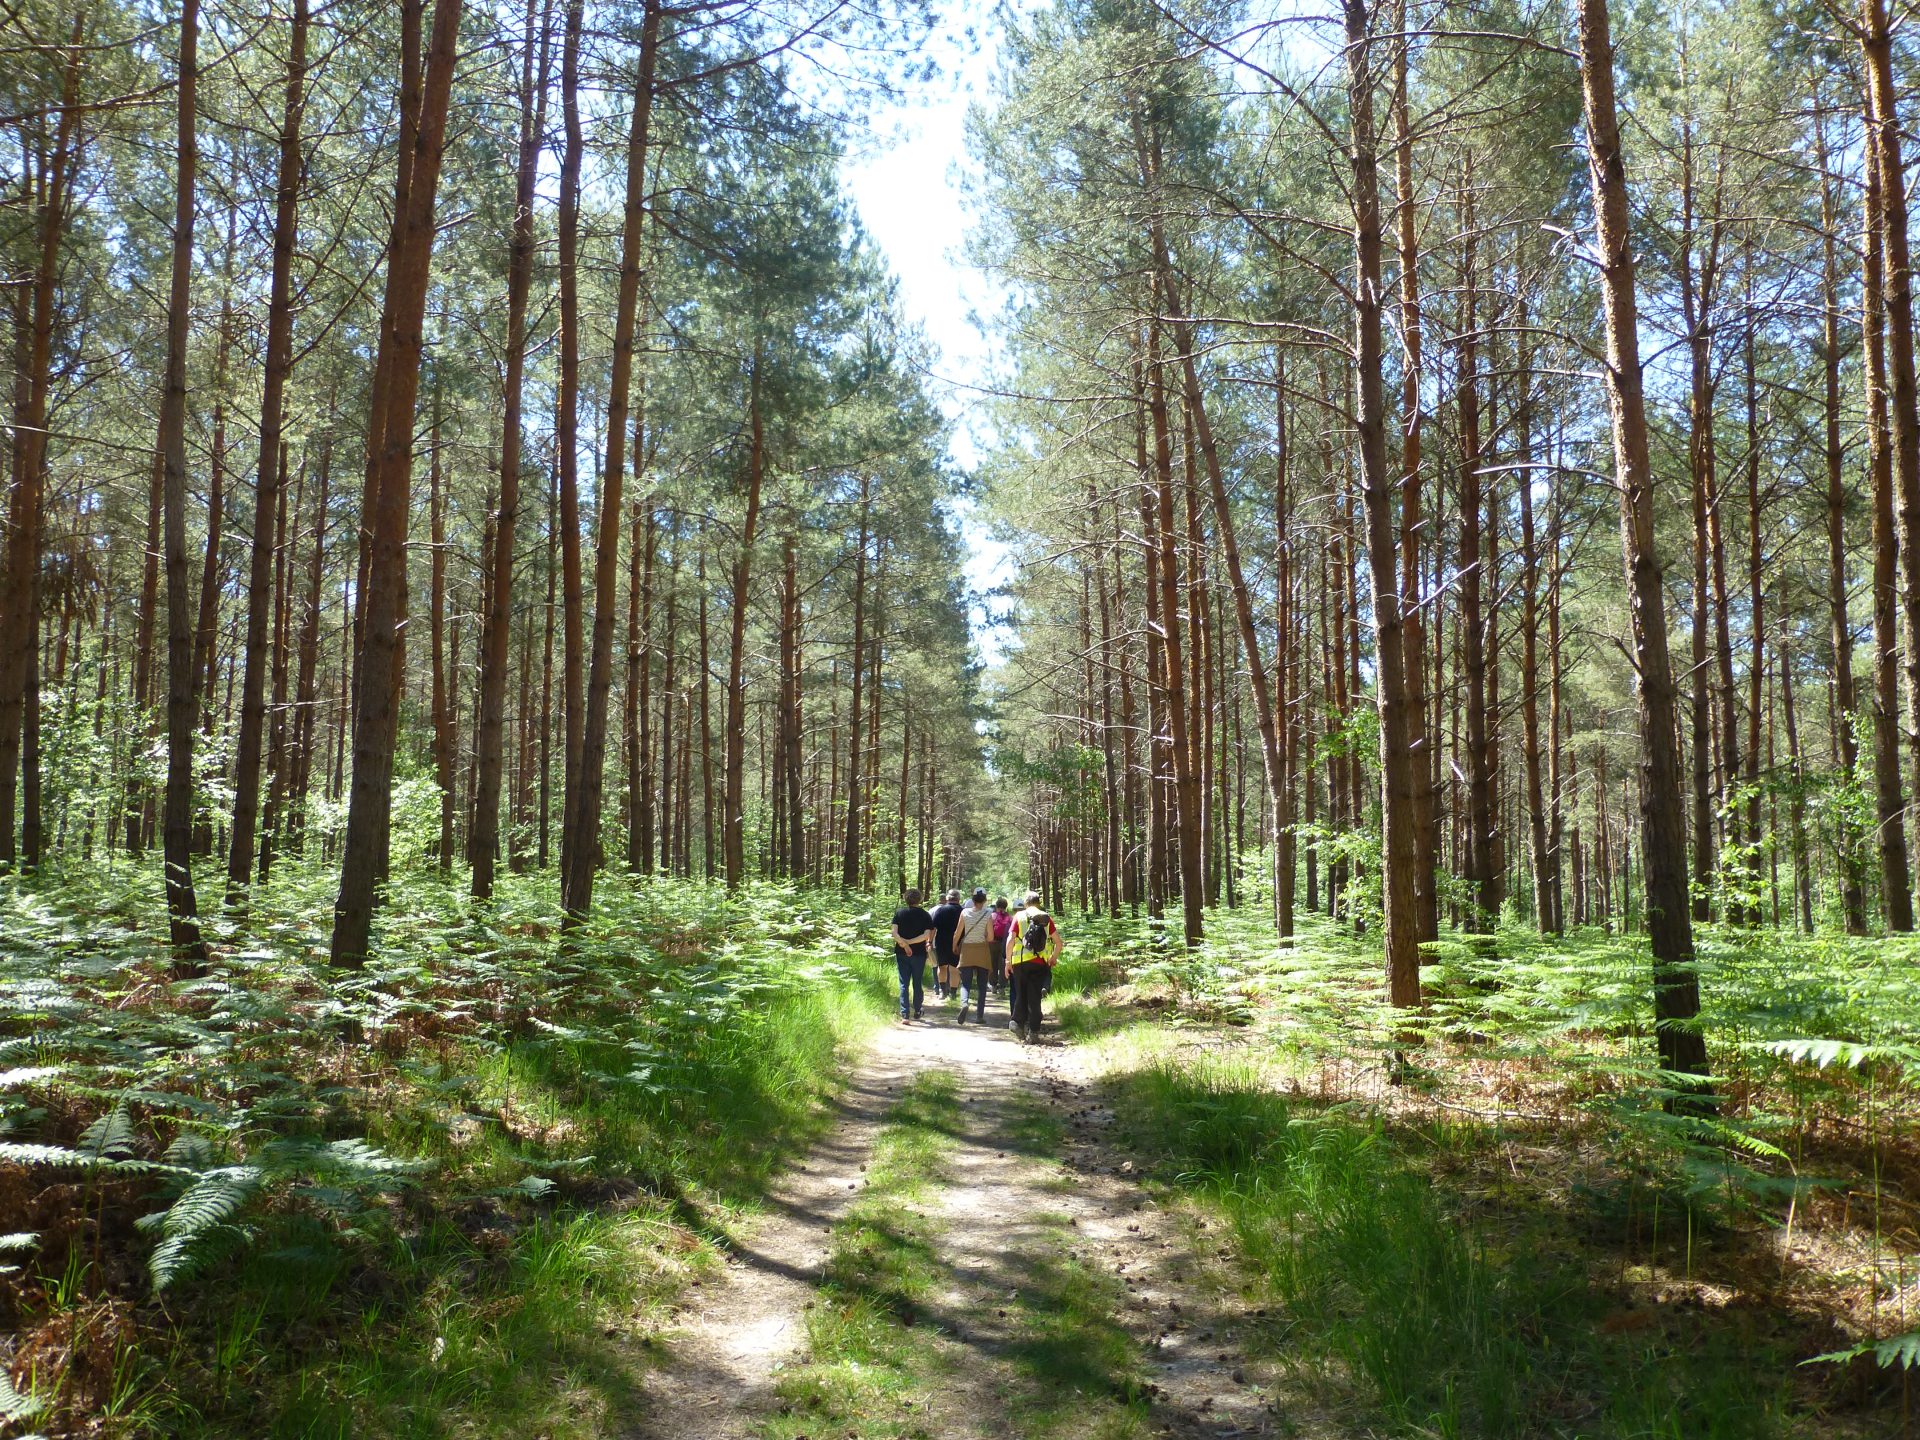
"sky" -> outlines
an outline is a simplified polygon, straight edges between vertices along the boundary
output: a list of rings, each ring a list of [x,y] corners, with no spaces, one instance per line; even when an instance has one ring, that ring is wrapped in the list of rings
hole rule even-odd
[[[1006,296],[995,278],[965,260],[967,234],[974,221],[965,191],[967,178],[979,174],[967,153],[966,123],[969,105],[988,96],[999,58],[1001,31],[991,11],[965,0],[940,0],[935,28],[924,50],[940,67],[933,80],[910,87],[899,99],[877,105],[851,135],[842,171],[844,185],[868,234],[898,281],[902,308],[925,332],[938,355],[928,387],[954,425],[948,453],[956,466],[971,470],[986,446],[978,388],[993,368],[998,344],[974,318],[993,315]],[[1007,550],[976,535],[970,538],[966,578],[977,592],[1006,580]],[[992,665],[1002,657],[1011,636],[988,623],[983,609],[976,607],[973,629],[983,660]],[[963,500],[955,507],[963,527],[970,527],[971,503]],[[1023,0],[1018,9],[1031,9],[1035,0]]]
[[[912,86],[897,100],[879,105],[851,135],[842,178],[865,228],[899,281],[902,306],[924,329],[940,354],[934,386],[950,418],[957,421],[954,459],[969,467],[978,455],[977,436],[969,429],[970,385],[978,383],[990,362],[993,344],[971,317],[997,307],[1002,293],[992,277],[965,262],[964,251],[972,217],[964,193],[965,177],[979,173],[966,154],[967,109],[976,97],[986,97],[998,54],[999,28],[990,17],[973,21],[963,0],[944,0],[925,51],[940,67],[933,80]]]

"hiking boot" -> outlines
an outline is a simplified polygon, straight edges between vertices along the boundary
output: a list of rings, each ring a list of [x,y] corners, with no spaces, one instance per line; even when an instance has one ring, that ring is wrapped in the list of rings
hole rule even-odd
[[[956,1018],[956,1023],[963,1025],[967,1022],[968,1016],[968,1012],[963,1008],[958,1014]]]

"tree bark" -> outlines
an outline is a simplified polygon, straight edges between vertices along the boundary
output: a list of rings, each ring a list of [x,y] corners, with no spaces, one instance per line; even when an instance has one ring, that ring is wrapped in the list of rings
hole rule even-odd
[[[280,137],[264,363],[253,544],[250,568],[240,726],[236,746],[235,796],[227,875],[227,902],[244,908],[255,861],[255,837],[264,729],[269,609],[275,554],[273,526],[280,504],[281,440],[284,421],[284,391],[293,361],[292,261],[297,247],[298,203],[304,172],[301,143],[309,11],[308,0],[295,0],[289,30],[285,96]]]
[[[555,442],[558,454],[558,497],[561,565],[563,713],[562,809],[559,852],[563,897],[571,875],[569,848],[576,824],[584,700],[583,594],[578,489],[580,327],[577,272],[581,174],[585,148],[579,108],[579,62],[584,0],[566,0],[562,56],[562,105],[565,140],[559,177],[557,263],[560,320],[558,385],[556,395]]]
[[[1904,647],[1906,737],[1911,765],[1910,788],[1920,795],[1920,395],[1917,390],[1914,344],[1914,305],[1905,175],[1900,138],[1890,25],[1884,0],[1862,0],[1860,35],[1866,81],[1865,110],[1866,144],[1879,167],[1880,281],[1886,316],[1886,366],[1890,383],[1887,403],[1894,464],[1894,508],[1898,540],[1899,590]]]
[[[1179,865],[1184,941],[1191,948],[1204,938],[1205,883],[1202,860],[1199,787],[1190,736],[1189,693],[1183,657],[1183,639],[1179,608],[1180,589],[1176,546],[1172,452],[1159,318],[1155,317],[1148,324],[1148,407],[1154,435],[1154,487],[1157,503],[1156,529],[1152,536],[1157,543],[1158,575],[1162,604],[1160,635],[1166,716],[1178,818],[1176,846]],[[1164,305],[1167,296],[1156,296]]]
[[[1395,159],[1395,216],[1400,268],[1399,299],[1403,348],[1401,466],[1400,487],[1403,644],[1406,658],[1406,701],[1410,742],[1414,754],[1415,904],[1421,941],[1430,943],[1438,938],[1438,890],[1436,882],[1438,835],[1431,754],[1435,736],[1429,726],[1426,686],[1426,624],[1421,586],[1421,546],[1425,524],[1423,511],[1421,386],[1423,378],[1423,319],[1420,299],[1408,76],[1409,29],[1406,20],[1406,0],[1397,0],[1392,104]]]
[[[472,895],[483,899],[491,897],[500,848],[500,815],[505,753],[506,701],[513,608],[513,569],[519,520],[528,306],[536,243],[534,209],[539,158],[544,147],[547,84],[551,34],[551,0],[541,0],[536,63],[533,4],[528,0],[521,74],[522,100],[516,170],[514,219],[509,241],[507,297],[507,333],[498,506],[492,528],[492,551],[487,560],[484,620],[479,652],[479,715],[475,735],[476,763],[469,851]],[[575,20],[576,6],[569,5],[569,24]]]
[[[0,866],[15,861],[16,780],[20,773],[30,674],[38,628],[48,410],[52,386],[52,343],[56,324],[60,258],[79,153],[79,97],[85,54],[86,8],[77,10],[70,34],[53,149],[46,163],[40,198],[32,288],[24,402],[16,413],[12,486],[8,515],[3,589],[0,593]],[[186,72],[194,48],[186,35],[198,11],[191,8],[182,23],[182,77],[190,104],[193,85]],[[189,159],[186,183],[191,199],[192,165]]]
[[[647,158],[661,7],[660,0],[646,0],[640,38],[633,112],[628,140],[622,246],[617,286],[604,464],[599,499],[599,531],[596,559],[593,651],[581,740],[575,830],[563,854],[563,903],[570,917],[583,916],[590,906],[595,872],[600,862],[600,811],[606,752],[625,456],[642,270],[641,256],[647,212]]]
[[[1474,892],[1466,928],[1490,934],[1497,920],[1500,904],[1490,727],[1490,680],[1486,641],[1488,617],[1482,607],[1490,558],[1482,549],[1482,532],[1485,503],[1477,346],[1477,257],[1471,192],[1473,181],[1470,165],[1462,176],[1464,229],[1457,390],[1460,456],[1458,586],[1465,695],[1468,790],[1466,877]]]
[[[860,483],[860,518],[854,565],[849,734],[846,791],[847,799],[842,855],[841,886],[849,890],[860,883],[863,797],[862,750],[863,663],[866,632],[867,569],[870,540],[872,479],[870,473],[863,470]]]
[[[1199,382],[1191,323],[1184,314],[1163,233],[1156,219],[1154,225],[1157,262],[1167,300],[1185,388],[1185,397],[1206,473],[1216,527],[1233,597],[1235,615],[1262,749],[1270,822],[1277,836],[1282,825],[1283,774],[1275,709],[1257,628],[1251,590],[1244,573],[1227,486]],[[1288,913],[1282,934],[1291,933],[1291,917]],[[1281,889],[1276,872],[1275,898]]]
[[[1899,649],[1893,461],[1885,367],[1885,316],[1882,281],[1883,214],[1879,196],[1882,171],[1871,146],[1864,160],[1866,177],[1862,303],[1868,451],[1872,510],[1874,669],[1874,748],[1876,819],[1883,907],[1888,931],[1912,932],[1914,917],[1906,835],[1898,733],[1899,695]]]
[[[165,468],[163,504],[168,605],[168,764],[163,827],[163,838],[170,939],[176,974],[198,974],[206,961],[206,947],[200,932],[192,868],[193,775],[196,687],[193,620],[188,587],[186,504],[188,480],[185,435],[188,396],[187,355],[190,317],[195,189],[198,157],[196,124],[198,0],[183,0],[178,57],[176,197],[168,309],[167,361],[157,440]]]
[[[436,854],[437,866],[444,874],[452,869],[455,766],[455,712],[450,690],[445,649],[445,613],[447,605],[446,557],[446,497],[444,491],[439,398],[436,386],[435,417],[430,440],[429,493],[430,564],[429,648],[430,652],[430,715],[436,783],[440,793],[440,823]]]
[[[376,370],[387,388],[373,409],[382,426],[369,450],[365,508],[369,538],[369,572],[363,623],[359,694],[354,721],[354,759],[331,949],[333,963],[359,968],[369,953],[375,894],[390,826],[391,784],[400,697],[397,668],[406,590],[406,539],[424,317],[435,233],[434,210],[457,47],[461,0],[436,0],[411,153],[403,156],[388,254],[385,323],[380,334]],[[417,11],[425,0],[406,0]]]
[[[1578,0],[1580,66],[1602,287],[1607,386],[1620,496],[1623,552],[1630,603],[1641,734],[1641,821],[1647,900],[1647,926],[1653,957],[1653,1008],[1660,1061],[1666,1070],[1705,1077],[1708,1071],[1704,1038],[1696,1023],[1700,1007],[1688,899],[1686,840],[1682,820],[1674,686],[1667,643],[1667,607],[1653,524],[1652,481],[1642,377],[1626,172],[1618,130],[1607,0]]]
[[[765,462],[760,379],[761,356],[756,350],[749,379],[748,417],[749,433],[746,506],[733,573],[725,721],[722,814],[722,853],[727,888],[736,890],[744,880],[745,691],[744,672],[747,621],[753,558],[761,509]]]
[[[1383,371],[1383,235],[1373,103],[1376,75],[1367,0],[1344,0],[1347,93],[1351,128],[1351,188],[1356,268],[1353,294],[1356,424],[1375,626],[1376,703],[1378,711],[1382,825],[1383,945],[1390,1002],[1397,1007],[1414,1007],[1421,1002],[1416,763],[1408,694],[1393,480],[1386,457],[1386,412]]]

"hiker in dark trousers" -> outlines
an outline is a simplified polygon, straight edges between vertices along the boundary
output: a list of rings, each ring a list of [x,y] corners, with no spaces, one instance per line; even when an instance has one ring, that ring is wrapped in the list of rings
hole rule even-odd
[[[1039,892],[1029,891],[1022,907],[1014,916],[1008,939],[1008,965],[1013,994],[1013,1030],[1022,1041],[1036,1041],[1040,1034],[1043,997],[1050,984],[1051,974],[1060,957],[1062,942],[1058,924],[1041,906]]]
[[[943,1001],[958,992],[957,959],[955,938],[962,910],[960,891],[951,889],[931,914],[938,995]]]
[[[924,978],[933,929],[932,917],[921,906],[921,897],[917,888],[905,891],[903,906],[893,916],[891,935],[894,944],[900,991],[900,1019],[920,1019],[924,995]]]
[[[957,1023],[965,1023],[969,1004],[974,1007],[977,1023],[984,1023],[984,1013],[992,961],[994,912],[987,904],[987,891],[977,888],[973,893],[971,903],[961,914],[957,930],[958,965],[962,989],[962,1001]]]

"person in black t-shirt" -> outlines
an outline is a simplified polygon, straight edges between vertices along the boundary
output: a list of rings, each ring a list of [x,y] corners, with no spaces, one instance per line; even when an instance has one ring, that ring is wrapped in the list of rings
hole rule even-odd
[[[962,911],[960,891],[948,891],[943,903],[933,910],[931,918],[938,993],[943,1000],[958,992],[958,959],[955,946],[956,934]]]
[[[893,916],[891,935],[894,945],[900,989],[900,1016],[903,1021],[920,1018],[923,1001],[925,969],[934,929],[934,920],[922,906],[919,890],[910,889],[905,892],[903,905]]]

